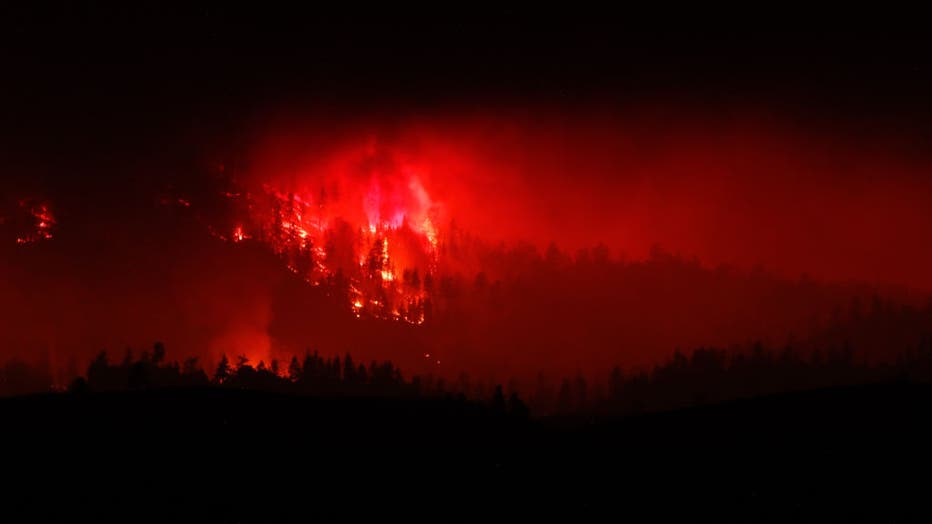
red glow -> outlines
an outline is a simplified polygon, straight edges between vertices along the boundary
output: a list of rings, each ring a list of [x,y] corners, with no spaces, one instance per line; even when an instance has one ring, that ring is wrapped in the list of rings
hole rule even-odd
[[[678,320],[674,330],[658,328],[673,308],[651,288],[646,296],[630,296],[629,284],[607,283],[599,312],[590,314],[591,322],[619,311],[630,351],[624,355],[585,347],[601,343],[570,331],[592,329],[584,322],[570,329],[572,314],[554,318],[544,306],[534,304],[543,289],[562,294],[561,273],[533,277],[552,279],[509,299],[522,301],[520,319],[509,322],[486,311],[463,310],[455,282],[495,284],[528,278],[534,255],[519,244],[497,253],[496,242],[534,241],[540,250],[552,239],[570,252],[546,252],[546,264],[564,268],[581,259],[573,251],[607,241],[611,247],[597,257],[620,256],[634,264],[655,259],[655,244],[662,244],[659,261],[671,251],[697,257],[705,268],[728,262],[746,270],[763,261],[768,270],[792,281],[803,271],[828,280],[859,278],[884,282],[896,277],[874,278],[863,268],[876,266],[853,256],[841,261],[835,253],[854,245],[878,245],[868,226],[851,229],[847,224],[863,219],[862,208],[874,206],[861,194],[837,195],[831,182],[855,188],[834,166],[840,146],[825,140],[803,148],[798,139],[757,127],[741,133],[705,126],[700,132],[684,123],[658,137],[642,132],[635,148],[633,132],[599,119],[572,121],[571,132],[546,119],[535,128],[494,120],[412,123],[388,134],[337,128],[332,137],[297,131],[266,134],[248,154],[248,169],[223,166],[227,185],[218,192],[236,210],[230,222],[214,222],[213,231],[234,231],[234,235],[216,234],[227,241],[251,237],[277,255],[289,270],[314,286],[345,278],[347,307],[355,320],[378,319],[428,327],[435,315],[445,327],[434,326],[424,359],[438,365],[437,330],[459,330],[445,322],[474,322],[486,341],[452,340],[443,344],[458,345],[455,367],[504,368],[491,362],[525,360],[535,353],[547,353],[537,365],[549,368],[617,361],[646,363],[680,345],[726,344],[738,337],[785,336],[789,331],[806,332],[808,319],[825,305],[792,314],[781,309],[792,300],[738,322],[742,290],[716,292],[732,305]],[[535,327],[566,330],[530,349],[509,338]],[[682,282],[685,312],[703,300],[696,282]],[[907,205],[916,219],[894,219],[901,227],[927,227],[916,206]],[[922,182],[900,169],[898,185],[926,192]],[[524,258],[529,266],[519,270],[501,256]],[[861,152],[865,164],[877,164],[882,156]],[[876,183],[873,200],[894,186]],[[817,185],[807,182],[801,173],[819,172]],[[899,238],[901,230],[888,229],[883,242]],[[832,238],[814,236],[819,229],[834,231]],[[909,274],[912,285],[922,281],[918,274]],[[806,201],[809,211],[791,206]],[[549,346],[563,343],[562,355]],[[777,201],[795,212],[777,210]]]
[[[16,238],[16,244],[30,244],[44,240],[49,240],[53,238],[52,231],[58,223],[52,213],[48,203],[31,204],[29,201],[24,200],[20,202],[20,208],[27,209],[33,220],[34,224],[33,231],[25,235]]]
[[[932,163],[881,144],[870,147],[811,131],[806,137],[774,126],[729,126],[711,119],[693,127],[685,120],[660,130],[605,118],[542,116],[533,122],[505,116],[485,119],[445,118],[386,126],[323,124],[261,128],[246,150],[210,158],[199,187],[166,189],[160,210],[144,209],[137,221],[106,215],[75,236],[72,219],[91,209],[30,206],[11,240],[36,230],[56,237],[41,250],[25,249],[5,263],[5,346],[82,355],[82,361],[104,346],[114,352],[163,339],[174,354],[198,353],[208,366],[221,355],[283,361],[310,348],[329,355],[351,351],[356,359],[390,359],[413,373],[472,373],[504,379],[517,373],[600,371],[613,364],[648,366],[679,348],[739,343],[760,338],[778,344],[825,329],[836,307],[848,308],[856,296],[865,304],[887,282],[924,290],[932,288],[929,272],[932,219],[925,204],[932,192],[923,174]],[[890,289],[890,295],[920,304],[924,296]],[[58,215],[68,216],[69,228],[58,231]]]
[[[232,238],[233,242],[240,242],[250,237],[245,234],[242,226],[236,226],[233,231]]]
[[[654,245],[700,259],[706,265],[734,264],[747,269],[759,264],[790,279],[805,274],[828,279],[879,281],[932,289],[932,278],[923,268],[932,261],[932,249],[918,248],[913,239],[932,228],[932,221],[921,202],[932,193],[925,170],[929,161],[888,142],[838,136],[835,129],[793,127],[767,115],[724,120],[706,115],[668,114],[621,117],[543,111],[532,119],[521,115],[411,119],[389,124],[334,124],[325,135],[316,125],[275,122],[263,127],[247,156],[249,168],[238,175],[253,187],[266,183],[281,192],[307,196],[325,194],[342,202],[332,212],[354,226],[375,226],[378,220],[397,226],[401,213],[409,212],[408,225],[429,231],[410,215],[430,217],[432,227],[446,228],[452,219],[463,229],[490,242],[528,241],[543,249],[552,241],[570,252],[602,243],[631,259],[646,259]],[[903,249],[915,254],[911,257],[884,256]]]
[[[339,276],[349,280],[348,300],[355,314],[419,324],[425,322],[424,301],[430,298],[421,285],[421,278],[437,273],[440,232],[434,221],[443,215],[443,205],[433,200],[418,177],[418,169],[414,164],[400,160],[392,151],[370,145],[341,154],[322,174],[310,174],[293,187],[281,187],[272,175],[256,189],[238,188],[221,191],[230,202],[245,201],[241,222],[232,227],[232,235],[215,234],[220,238],[236,242],[255,237],[285,261],[287,268],[314,286]],[[210,225],[213,232],[226,230],[228,225]]]

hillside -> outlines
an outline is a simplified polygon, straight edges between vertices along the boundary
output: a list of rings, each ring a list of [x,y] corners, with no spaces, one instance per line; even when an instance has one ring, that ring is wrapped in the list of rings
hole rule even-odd
[[[879,385],[781,395],[659,414],[612,420],[521,422],[462,401],[353,398],[307,398],[241,391],[183,390],[84,395],[43,395],[2,400],[0,410],[10,451],[8,474],[23,480],[15,491],[7,491],[8,506],[30,513],[139,515],[158,500],[158,514],[211,518],[293,519],[322,514],[346,519],[401,516],[415,520],[440,514],[467,520],[507,515],[523,518],[546,514],[590,521],[606,511],[622,516],[730,519],[890,518],[927,510],[923,504],[927,481],[920,474],[926,466],[932,387]]]

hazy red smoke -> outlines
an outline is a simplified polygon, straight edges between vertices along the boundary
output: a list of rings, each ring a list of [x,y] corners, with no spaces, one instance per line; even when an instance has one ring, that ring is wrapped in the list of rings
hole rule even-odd
[[[895,137],[855,136],[840,125],[806,125],[764,114],[737,116],[675,114],[671,111],[628,115],[561,112],[395,119],[385,123],[315,121],[313,117],[258,125],[248,158],[251,181],[270,181],[283,188],[316,195],[320,187],[336,187],[344,200],[358,207],[344,212],[356,222],[375,174],[395,208],[421,211],[434,204],[464,228],[486,239],[533,242],[542,247],[552,241],[571,250],[604,242],[615,252],[642,259],[655,244],[713,265],[723,263],[752,267],[755,263],[793,278],[803,273],[832,280],[865,280],[932,290],[932,278],[926,268],[932,260],[932,248],[924,240],[932,230],[932,217],[926,204],[932,193],[929,159],[899,145]],[[418,190],[407,187],[409,179],[417,182]]]
[[[803,125],[757,113],[740,116],[606,111],[491,111],[347,119],[304,113],[255,121],[244,130],[236,147],[203,147],[194,176],[235,183],[234,213],[220,215],[205,199],[176,188],[186,205],[166,207],[140,202],[152,224],[115,224],[107,231],[71,227],[56,211],[55,237],[36,245],[4,246],[4,353],[50,358],[59,369],[73,356],[81,367],[91,354],[104,348],[119,357],[126,346],[141,348],[163,339],[171,352],[200,354],[208,364],[222,353],[247,355],[254,359],[284,358],[307,347],[397,360],[412,370],[454,374],[460,369],[506,375],[518,369],[598,369],[615,362],[644,364],[665,356],[673,349],[798,334],[861,291],[793,287],[803,273],[819,281],[895,285],[926,292],[932,289],[932,217],[928,159],[889,140],[854,135],[832,124]],[[323,273],[361,271],[381,229],[409,228],[413,234],[390,233],[388,262],[373,278],[395,282],[405,300],[432,299],[435,307],[454,311],[431,322],[394,326],[390,318],[354,318],[368,303],[338,315],[295,286],[315,287],[283,269],[290,256],[258,241],[275,221],[269,197],[302,205],[300,223],[290,219],[288,234],[306,232],[314,249],[332,248]],[[578,250],[601,243],[614,258],[630,262],[621,275],[569,268]],[[654,246],[699,261],[696,277],[683,270],[638,269],[637,262],[648,259]],[[744,276],[723,277],[712,270],[723,263],[748,271],[759,265],[787,284],[743,283]],[[565,253],[541,266],[522,262],[522,241],[544,252],[552,241]],[[353,234],[371,228],[372,237],[355,237],[340,251],[339,224]],[[403,292],[408,268],[419,270],[419,286]],[[433,270],[437,289],[429,298],[422,279]],[[485,251],[463,247],[463,235],[480,242]],[[369,302],[374,297],[372,288],[357,291]],[[96,212],[70,207],[68,216]],[[276,244],[299,250],[304,243]],[[397,317],[418,317],[396,308]],[[583,317],[587,303],[598,309]]]

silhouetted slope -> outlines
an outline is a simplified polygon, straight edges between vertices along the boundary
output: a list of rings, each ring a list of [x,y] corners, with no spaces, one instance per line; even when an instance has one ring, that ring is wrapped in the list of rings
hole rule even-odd
[[[4,399],[0,405],[0,412],[10,435],[43,433],[79,438],[84,434],[90,439],[104,435],[138,436],[144,439],[178,436],[194,441],[205,435],[233,440],[242,439],[244,444],[253,439],[281,442],[356,444],[361,446],[428,445],[439,446],[445,442],[484,441],[515,438],[527,429],[529,423],[479,404],[455,398],[356,397],[350,396],[326,397],[304,396],[259,391],[206,387],[98,393],[38,395]]]
[[[468,403],[444,400],[316,398],[216,389],[22,397],[0,401],[0,412],[8,444],[7,476],[21,481],[5,493],[8,511],[69,516],[103,513],[127,518],[183,515],[201,520],[302,519],[323,515],[342,519],[468,520],[501,518],[562,517],[573,521],[631,517],[758,520],[886,519],[926,511],[928,419],[932,388],[924,386],[885,385],[796,393],[616,420],[520,422]]]

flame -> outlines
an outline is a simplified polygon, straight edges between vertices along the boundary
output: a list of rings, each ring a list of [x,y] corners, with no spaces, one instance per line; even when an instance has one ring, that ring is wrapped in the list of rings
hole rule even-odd
[[[30,244],[45,240],[49,240],[53,238],[52,231],[57,224],[56,219],[52,212],[48,203],[42,203],[31,205],[26,200],[20,202],[20,208],[28,208],[29,212],[33,219],[34,225],[33,231],[26,235],[15,238],[17,244]]]
[[[245,234],[242,226],[239,225],[234,228],[232,236],[232,240],[235,242],[240,242],[250,237]]]
[[[390,267],[390,262],[388,238],[387,237],[382,239],[382,267],[386,268]],[[380,273],[383,281],[387,281],[390,282],[394,280],[394,275],[391,269],[382,269]]]
[[[359,318],[366,316],[423,325],[427,316],[424,310],[429,298],[421,283],[421,278],[436,273],[441,234],[435,223],[439,206],[432,198],[412,167],[394,162],[368,162],[369,155],[382,154],[366,148],[362,156],[332,168],[337,172],[334,176],[342,185],[336,189],[327,189],[324,185],[287,188],[268,179],[251,191],[232,182],[218,194],[239,211],[235,223],[207,226],[217,238],[235,243],[254,238],[281,258],[287,268],[310,284],[316,286],[342,278],[348,285],[349,309]],[[191,206],[186,198],[177,198],[176,202],[185,207]],[[350,175],[339,175],[340,169],[351,171]]]

